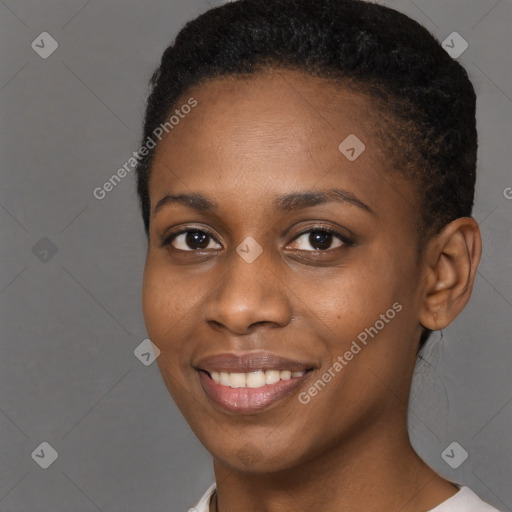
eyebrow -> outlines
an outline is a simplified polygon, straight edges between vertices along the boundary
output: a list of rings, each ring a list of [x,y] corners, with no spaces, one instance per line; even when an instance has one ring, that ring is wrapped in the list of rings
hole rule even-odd
[[[335,202],[355,206],[370,213],[375,215],[375,212],[366,204],[349,192],[339,189],[330,189],[326,190],[316,190],[290,193],[279,197],[274,200],[274,207],[279,210],[286,211],[298,210],[331,202]],[[201,212],[219,210],[219,204],[215,201],[200,193],[195,192],[184,194],[168,194],[159,200],[153,211],[154,216],[163,206],[171,204],[180,204],[191,208]]]

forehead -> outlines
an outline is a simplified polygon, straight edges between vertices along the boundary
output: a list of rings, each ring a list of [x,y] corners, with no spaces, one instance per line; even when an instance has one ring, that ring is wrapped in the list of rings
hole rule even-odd
[[[393,196],[397,196],[398,189],[409,184],[399,184],[390,172],[392,165],[388,160],[375,133],[375,126],[380,118],[371,99],[362,94],[339,87],[325,80],[298,72],[281,70],[262,73],[247,77],[226,77],[206,82],[188,91],[182,103],[192,96],[198,103],[163,140],[157,149],[150,181],[150,195],[153,208],[162,194],[200,190],[215,197],[239,198],[242,205],[254,198],[261,202],[276,195],[309,187],[339,187],[350,190],[369,199],[383,194],[385,188]]]
[[[323,147],[336,149],[343,136],[355,132],[368,141],[374,122],[370,118],[371,112],[375,117],[376,109],[369,97],[336,86],[326,80],[290,70],[268,70],[261,73],[244,77],[230,76],[209,81],[193,88],[186,95],[195,97],[199,104],[186,119],[187,133],[182,135],[191,137],[197,149],[204,147],[215,153],[221,148],[230,145],[232,149],[252,149],[256,138],[259,154],[269,151],[276,157],[276,149],[290,153],[314,147],[319,152]],[[175,137],[183,126],[177,126],[167,138],[172,147]],[[173,146],[181,146],[181,141]]]

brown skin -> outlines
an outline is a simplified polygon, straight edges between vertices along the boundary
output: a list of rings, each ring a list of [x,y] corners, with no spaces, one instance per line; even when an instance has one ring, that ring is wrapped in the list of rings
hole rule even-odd
[[[416,227],[418,201],[414,185],[395,173],[372,129],[376,121],[370,99],[298,72],[282,70],[258,74],[248,79],[225,78],[203,84],[186,93],[199,103],[159,145],[150,181],[151,208],[166,194],[199,192],[220,204],[218,210],[200,212],[181,204],[167,204],[151,217],[149,242],[143,287],[143,310],[149,336],[162,352],[157,360],[168,389],[194,432],[213,456],[220,512],[363,511],[417,512],[429,510],[456,493],[456,488],[429,469],[411,448],[406,425],[406,409],[422,326],[441,330],[453,320],[469,300],[482,246],[477,222],[463,217],[449,224],[419,252]],[[299,391],[306,391],[349,347],[361,331],[375,323],[397,301],[404,307],[306,406],[298,401],[296,393],[255,414],[229,414],[212,403],[204,392],[193,364],[200,358],[221,353],[266,350],[280,356],[311,362],[315,368]],[[352,204],[332,202],[290,211],[274,209],[274,198],[293,192],[333,188],[346,190],[370,207],[373,213]],[[206,250],[186,244],[184,235],[166,247],[159,247],[159,238],[172,227],[176,231],[185,226],[210,232]],[[321,225],[351,238],[352,246],[335,238],[324,252],[308,241],[309,231]],[[366,144],[366,150],[352,163],[338,151],[339,143],[353,133]],[[249,235],[263,247],[263,253],[250,265],[236,253],[236,247]]]

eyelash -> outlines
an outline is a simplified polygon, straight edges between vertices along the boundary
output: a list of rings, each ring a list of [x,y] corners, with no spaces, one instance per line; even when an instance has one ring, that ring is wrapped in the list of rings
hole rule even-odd
[[[334,249],[320,250],[304,250],[296,249],[305,252],[325,253],[340,249],[344,246],[353,246],[354,242],[347,237],[330,227],[318,225],[310,228],[295,235],[290,244],[305,234],[313,232],[317,232],[326,233],[332,235],[341,241],[343,245]],[[175,238],[182,234],[191,233],[189,232],[205,234],[220,245],[220,244],[213,235],[208,230],[191,227],[187,227],[186,229],[181,229],[180,231],[168,234],[163,236],[160,243],[160,248],[170,247]],[[177,251],[195,253],[201,252],[201,249],[191,249],[187,251],[179,249],[174,249]],[[204,252],[207,249],[203,249]]]

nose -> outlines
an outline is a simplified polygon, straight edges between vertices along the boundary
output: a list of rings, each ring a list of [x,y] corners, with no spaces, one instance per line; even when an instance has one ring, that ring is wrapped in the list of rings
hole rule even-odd
[[[224,271],[224,276],[205,299],[203,309],[203,316],[205,321],[215,328],[223,328],[237,335],[250,334],[257,326],[278,327],[283,327],[290,323],[292,316],[292,310],[290,298],[287,293],[288,289],[267,258],[261,256],[254,262],[248,263],[235,253],[226,264]]]

